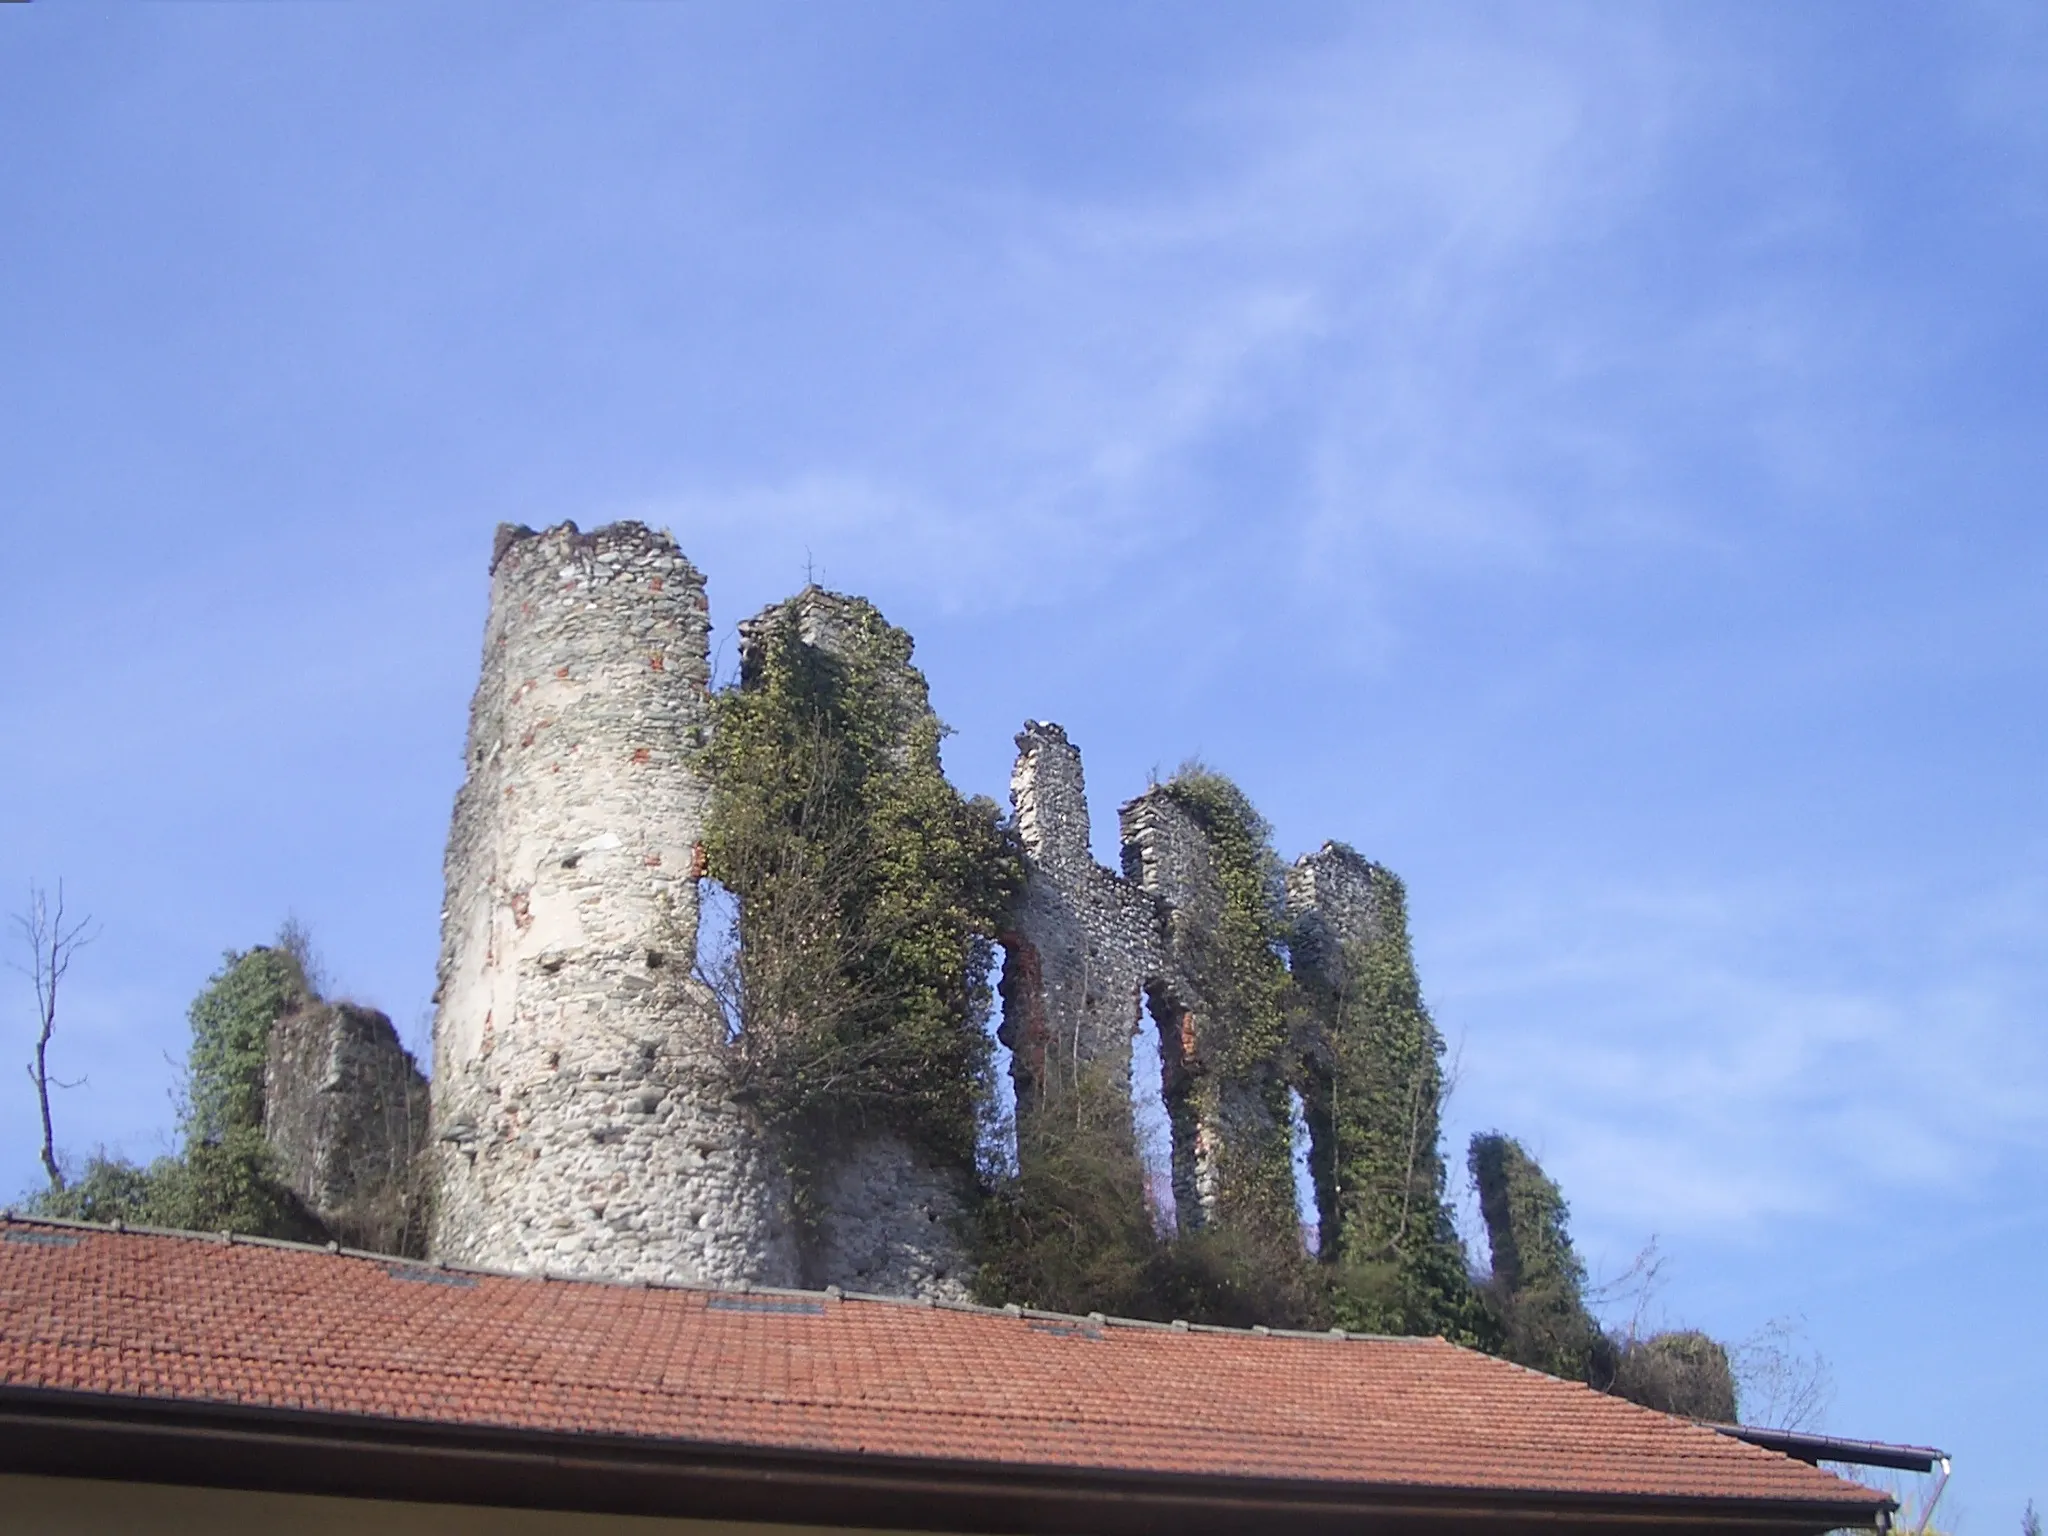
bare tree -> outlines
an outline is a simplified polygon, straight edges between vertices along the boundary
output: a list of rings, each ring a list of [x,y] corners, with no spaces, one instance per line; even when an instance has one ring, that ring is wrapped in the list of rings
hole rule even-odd
[[[1775,1318],[1733,1349],[1733,1366],[1740,1388],[1745,1422],[1767,1427],[1797,1430],[1819,1430],[1834,1394],[1831,1373],[1824,1357],[1808,1343],[1800,1316]]]
[[[31,955],[31,965],[13,967],[32,980],[37,1000],[39,1030],[34,1059],[26,1068],[37,1092],[42,1128],[41,1157],[53,1190],[62,1191],[65,1182],[55,1152],[50,1088],[73,1088],[85,1081],[64,1082],[50,1077],[47,1054],[56,1028],[59,986],[77,950],[98,937],[90,917],[67,919],[63,883],[59,880],[53,905],[46,890],[32,881],[27,912],[16,914],[14,920]]]

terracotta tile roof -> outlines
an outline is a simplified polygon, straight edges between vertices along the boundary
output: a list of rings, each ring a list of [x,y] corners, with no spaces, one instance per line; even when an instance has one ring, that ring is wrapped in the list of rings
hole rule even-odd
[[[1884,1497],[1782,1456],[1435,1339],[1366,1339],[1163,1328],[782,1292],[729,1293],[464,1273],[283,1245],[33,1223],[16,1218],[0,1229],[0,1387],[379,1417],[388,1420],[989,1463],[1484,1490],[1536,1490],[1884,1505]]]

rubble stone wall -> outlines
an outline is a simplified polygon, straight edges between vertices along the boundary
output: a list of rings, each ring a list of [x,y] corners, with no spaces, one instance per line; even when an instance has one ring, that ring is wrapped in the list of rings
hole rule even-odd
[[[1182,1227],[1201,1227],[1254,1213],[1231,1210],[1225,1167],[1265,1160],[1292,1134],[1281,1112],[1285,1091],[1276,1062],[1254,1071],[1223,1071],[1237,1022],[1198,990],[1207,951],[1224,909],[1223,889],[1208,836],[1192,814],[1163,787],[1156,787],[1120,808],[1125,873],[1155,899],[1164,915],[1165,935],[1163,974],[1150,988],[1163,1048],[1162,1089],[1172,1133],[1174,1193]],[[1291,1219],[1267,1212],[1262,1224]]]
[[[1381,936],[1384,924],[1384,889],[1392,875],[1341,843],[1325,842],[1316,853],[1302,855],[1287,873],[1287,903],[1293,930],[1289,959],[1298,978],[1335,986],[1343,945],[1368,942]]]
[[[268,1039],[264,1083],[264,1137],[277,1157],[284,1179],[315,1214],[328,1221],[363,1197],[374,1195],[407,1178],[413,1160],[427,1142],[429,1087],[385,1014],[351,1004],[303,1000],[276,1019]]]
[[[878,1131],[854,1142],[835,1145],[811,1184],[816,1204],[814,1228],[798,1259],[804,1283],[874,1293],[961,1300],[967,1298],[974,1270],[970,1248],[969,1216],[976,1169],[946,1166],[900,1136]],[[875,617],[863,601],[810,585],[787,603],[773,605],[738,625],[741,688],[752,685],[761,653],[784,624],[794,623],[800,643],[832,656],[847,658],[864,620]],[[912,727],[931,716],[927,682],[917,668],[905,662],[881,679],[896,715],[893,749],[901,762],[908,759]]]
[[[957,1298],[969,1292],[975,1169],[947,1166],[887,1131],[854,1138],[805,1175],[816,1208],[799,1224],[786,1159],[728,1090],[726,1015],[694,974],[711,715],[704,582],[667,535],[627,522],[597,530],[501,528],[494,553],[489,621],[448,852],[432,1089],[433,1256],[504,1269],[704,1283],[834,1284],[865,1291]],[[1059,725],[1026,721],[1010,788],[1027,877],[1002,937],[1004,1026],[1021,1113],[1092,1072],[1127,1085],[1143,1009],[1158,1023],[1179,1219],[1188,1228],[1229,1219],[1223,1173],[1237,1150],[1266,1154],[1287,1133],[1280,1068],[1222,1071],[1232,1026],[1197,984],[1225,905],[1209,836],[1185,806],[1157,787],[1120,808],[1121,874],[1095,862],[1081,756]],[[339,1199],[416,1132],[421,1081],[381,1016],[345,1007],[303,1009],[273,1037],[277,1146],[316,1211]],[[1305,981],[1333,978],[1343,943],[1377,933],[1381,871],[1340,845],[1326,844],[1287,876],[1295,968]],[[841,655],[873,613],[861,602],[812,587],[739,626],[742,688],[777,625],[795,621],[802,642]],[[930,710],[926,684],[906,653],[891,687],[902,708],[901,751]]]
[[[692,974],[697,928],[696,849],[709,791],[699,763],[709,727],[707,612],[702,579],[666,535],[626,522],[583,534],[571,523],[544,531],[501,528],[493,565],[490,616],[446,865],[447,898],[435,1030],[434,1114],[439,1186],[432,1251],[440,1260],[627,1279],[793,1283],[798,1269],[781,1168],[722,1085],[723,1013]]]
[[[1143,889],[1096,863],[1090,848],[1090,823],[1080,756],[1059,725],[1028,721],[1016,739],[1019,750],[1012,776],[1011,796],[1026,861],[1027,882],[1002,939],[1005,955],[1001,984],[1004,1006],[1003,1041],[1011,1050],[1019,1114],[1027,1114],[1048,1096],[1073,1085],[1092,1067],[1119,1084],[1129,1083],[1132,1047],[1148,983],[1157,987],[1165,973],[1164,935],[1156,902]]]

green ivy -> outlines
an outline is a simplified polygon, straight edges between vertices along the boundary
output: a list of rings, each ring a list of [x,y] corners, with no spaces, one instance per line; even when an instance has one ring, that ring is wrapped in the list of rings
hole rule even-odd
[[[1189,924],[1180,949],[1202,1003],[1196,1016],[1197,1054],[1203,1068],[1191,1091],[1210,1112],[1231,1088],[1251,1093],[1259,1103],[1267,1135],[1239,1140],[1223,1152],[1218,1203],[1227,1220],[1287,1254],[1299,1248],[1285,1062],[1295,996],[1282,948],[1286,934],[1283,870],[1271,843],[1271,827],[1232,780],[1198,763],[1188,763],[1160,788],[1165,798],[1186,812],[1205,839],[1220,892],[1220,906],[1210,922]]]
[[[1444,1043],[1423,1001],[1408,931],[1404,887],[1392,871],[1367,863],[1377,924],[1372,934],[1343,944],[1321,964],[1296,966],[1309,1005],[1303,1045],[1302,1096],[1312,1139],[1310,1169],[1316,1192],[1323,1257],[1336,1266],[1337,1302],[1346,1325],[1369,1331],[1436,1334],[1477,1345],[1490,1331],[1469,1278],[1467,1258],[1446,1198],[1446,1173],[1440,1147]]]
[[[1611,1376],[1610,1347],[1584,1304],[1585,1269],[1568,1235],[1568,1206],[1559,1188],[1516,1140],[1495,1132],[1473,1136],[1468,1161],[1489,1235],[1493,1265],[1487,1296],[1500,1325],[1505,1353],[1520,1363],[1568,1379]]]
[[[309,991],[301,962],[283,948],[261,947],[230,953],[187,1012],[191,1028],[183,1151],[142,1166],[120,1158],[95,1157],[68,1189],[35,1199],[33,1208],[46,1215],[89,1221],[121,1221],[183,1230],[220,1231],[303,1241],[325,1241],[328,1232],[277,1174],[274,1156],[262,1134],[264,1069],[271,1029],[280,1015]]]
[[[838,1135],[885,1124],[957,1166],[972,1166],[993,1087],[990,1045],[984,1028],[992,1000],[987,981],[995,929],[1022,877],[1020,856],[992,801],[963,799],[944,776],[938,755],[944,728],[930,711],[925,681],[910,663],[911,640],[864,601],[832,598],[843,628],[829,649],[801,639],[802,598],[783,605],[737,686],[717,695],[707,761],[714,790],[704,840],[707,872],[739,898],[739,944],[727,992],[739,1026],[733,1054],[741,1089],[791,1145],[799,1179]]]
[[[237,1129],[260,1129],[263,1122],[263,1080],[270,1033],[275,1021],[309,989],[299,962],[283,948],[258,947],[245,952],[228,952],[223,965],[191,1005],[188,1015],[192,1033],[188,1059],[187,1140],[202,1143],[218,1142]]]

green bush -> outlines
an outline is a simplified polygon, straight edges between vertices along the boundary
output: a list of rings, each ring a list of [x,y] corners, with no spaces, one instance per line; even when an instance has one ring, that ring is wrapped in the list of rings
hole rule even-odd
[[[1701,1331],[1685,1330],[1661,1333],[1620,1348],[1611,1390],[1617,1395],[1658,1411],[1690,1418],[1725,1423],[1737,1421],[1736,1385],[1727,1349]]]
[[[279,1016],[308,990],[301,963],[284,949],[259,947],[246,952],[231,952],[188,1010],[192,1032],[181,1154],[144,1165],[96,1155],[68,1189],[42,1192],[29,1202],[34,1212],[55,1217],[312,1241],[327,1241],[328,1232],[280,1178],[262,1131],[264,1070],[270,1031]]]

